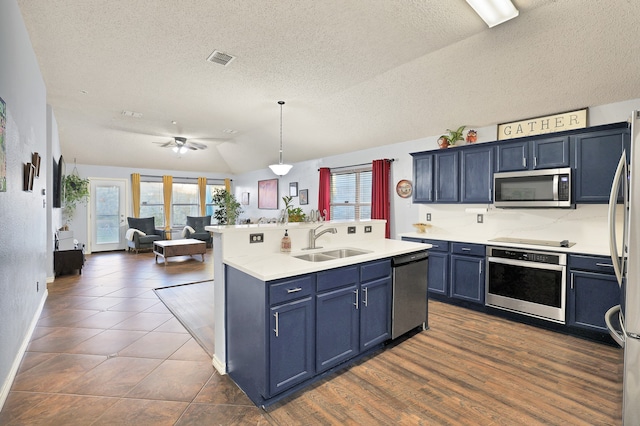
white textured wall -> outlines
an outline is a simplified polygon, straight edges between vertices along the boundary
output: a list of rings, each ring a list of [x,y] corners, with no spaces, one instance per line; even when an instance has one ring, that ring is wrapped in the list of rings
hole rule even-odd
[[[46,188],[47,174],[51,173],[50,160],[43,156],[40,172],[40,178],[35,180],[33,192],[24,192],[22,188],[23,176],[23,164],[31,161],[32,151],[46,156],[47,135],[46,130],[46,90],[19,8],[14,0],[2,0],[0,4],[0,84],[0,95],[7,104],[6,142],[7,192],[0,192],[0,270],[0,368],[0,405],[20,360],[18,356],[26,344],[31,327],[45,294],[47,271],[47,210],[43,203],[42,189]],[[36,292],[36,283],[39,283],[40,290]]]

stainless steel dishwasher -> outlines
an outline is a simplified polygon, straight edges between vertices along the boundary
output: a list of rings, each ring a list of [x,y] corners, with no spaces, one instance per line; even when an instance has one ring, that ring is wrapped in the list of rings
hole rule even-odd
[[[421,325],[426,329],[428,321],[427,284],[428,260],[428,250],[410,253],[392,258],[392,274],[393,280],[392,289],[392,340],[409,331]]]

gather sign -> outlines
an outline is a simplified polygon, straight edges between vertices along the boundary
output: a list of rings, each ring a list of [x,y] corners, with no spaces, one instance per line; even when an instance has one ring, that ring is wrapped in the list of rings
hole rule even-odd
[[[501,124],[498,125],[498,140],[503,140],[556,132],[575,129],[587,128],[587,108],[584,109],[561,113],[553,115],[534,118],[513,122]]]

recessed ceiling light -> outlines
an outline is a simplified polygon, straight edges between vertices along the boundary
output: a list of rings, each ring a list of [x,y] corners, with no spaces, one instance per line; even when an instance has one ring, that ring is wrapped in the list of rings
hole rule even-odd
[[[510,0],[465,0],[486,23],[491,28],[516,17],[520,14],[518,11]]]
[[[177,125],[177,121],[172,121],[173,126],[174,125]]]
[[[83,94],[88,94],[88,91],[84,90],[80,90],[80,93]]]

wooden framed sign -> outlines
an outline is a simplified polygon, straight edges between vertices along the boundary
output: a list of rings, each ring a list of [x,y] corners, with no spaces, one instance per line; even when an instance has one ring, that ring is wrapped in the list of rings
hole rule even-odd
[[[583,109],[546,116],[538,117],[514,122],[498,124],[498,140],[505,140],[515,138],[558,132],[567,130],[578,129],[587,127],[587,108]]]

